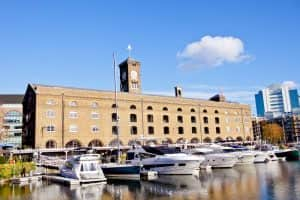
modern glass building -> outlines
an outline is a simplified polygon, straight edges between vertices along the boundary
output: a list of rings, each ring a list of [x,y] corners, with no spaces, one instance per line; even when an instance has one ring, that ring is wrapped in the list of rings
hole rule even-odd
[[[285,83],[281,84],[274,84],[264,89],[259,91],[255,96],[257,115],[259,117],[271,117],[269,118],[277,117],[283,114],[284,113],[290,113],[294,111],[292,110],[299,108],[299,104],[298,91],[289,84]]]

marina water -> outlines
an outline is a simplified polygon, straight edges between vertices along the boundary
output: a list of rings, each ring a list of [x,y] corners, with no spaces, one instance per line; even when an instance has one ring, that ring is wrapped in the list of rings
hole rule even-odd
[[[14,185],[8,184],[0,186],[0,199],[35,200],[60,200],[75,199],[98,200],[121,199],[125,200],[132,199],[179,199],[202,199],[206,200],[237,199],[252,199],[289,200],[300,199],[300,162],[283,162],[281,163],[275,163],[248,165],[239,166],[229,169],[219,169],[208,171],[201,171],[195,175],[183,176],[160,176],[158,179],[150,181],[108,181],[107,184],[85,185],[72,188],[65,186],[44,181],[23,185]]]

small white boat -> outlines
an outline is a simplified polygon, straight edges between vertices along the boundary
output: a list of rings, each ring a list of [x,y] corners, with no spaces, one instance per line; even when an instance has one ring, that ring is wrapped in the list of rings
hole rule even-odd
[[[61,176],[68,178],[81,180],[79,181],[82,182],[97,182],[106,181],[106,179],[101,168],[100,163],[100,155],[98,154],[82,154],[84,155],[80,155],[74,156],[67,160],[64,164],[60,169],[60,172]]]
[[[142,147],[138,146],[133,149],[128,151],[127,154],[126,162],[130,164],[137,165],[142,165],[145,170],[157,171],[158,175],[189,175],[194,174],[196,170],[199,170],[200,163],[204,161],[204,158],[199,160],[199,157],[185,154],[186,153],[181,153],[175,150],[175,148],[167,147],[163,146],[157,147],[144,146]]]
[[[200,156],[202,157],[204,156],[205,158],[204,163],[203,161],[200,165],[200,168],[207,166],[211,166],[211,168],[231,168],[237,163],[237,159],[236,156],[228,154],[222,153],[217,153],[213,151],[215,150],[208,148],[194,148],[189,150],[192,155]]]
[[[254,151],[255,156],[254,161],[254,163],[266,163],[270,161],[268,154],[265,152],[258,151]]]

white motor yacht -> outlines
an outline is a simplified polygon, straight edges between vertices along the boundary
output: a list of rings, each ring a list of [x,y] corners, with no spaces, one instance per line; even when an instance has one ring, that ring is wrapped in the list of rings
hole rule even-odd
[[[270,159],[267,153],[268,152],[257,151],[253,151],[255,155],[254,162],[255,163],[265,163],[270,161]]]
[[[98,154],[82,154],[84,155],[80,155],[74,156],[67,160],[63,166],[61,167],[60,172],[61,176],[68,178],[77,179],[81,181],[82,182],[95,182],[106,181],[106,179],[101,168],[100,163],[100,155]]]
[[[157,171],[158,175],[187,175],[195,173],[196,170],[199,170],[200,163],[204,162],[204,157],[200,160],[198,156],[188,155],[184,153],[180,153],[176,148],[167,147],[163,146],[157,147],[143,146],[139,146],[132,149],[128,151],[127,154],[126,162],[130,164],[137,165],[142,165],[145,170]]]
[[[231,168],[236,164],[238,160],[237,160],[236,156],[228,154],[222,153],[216,153],[213,149],[201,147],[202,148],[194,148],[189,150],[192,155],[202,156],[206,157],[205,158],[204,162],[202,162],[200,168],[203,166],[210,166],[213,168]]]

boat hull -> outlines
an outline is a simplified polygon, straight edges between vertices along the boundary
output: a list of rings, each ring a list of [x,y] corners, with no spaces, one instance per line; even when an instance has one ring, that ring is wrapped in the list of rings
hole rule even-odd
[[[140,177],[141,168],[140,166],[130,165],[104,165],[101,167],[104,174],[107,178],[114,179],[139,179]]]
[[[285,157],[285,160],[288,161],[298,161],[299,159],[299,151],[295,149],[293,150],[287,150],[279,151],[275,152],[275,154],[278,158],[282,158]]]

